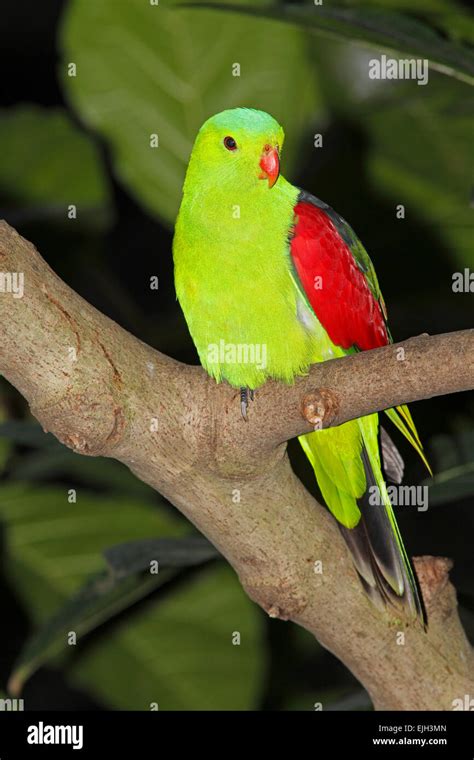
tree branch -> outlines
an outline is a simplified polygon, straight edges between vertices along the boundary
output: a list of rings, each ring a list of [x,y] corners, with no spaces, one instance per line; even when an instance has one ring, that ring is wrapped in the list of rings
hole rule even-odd
[[[236,391],[225,384],[217,385],[200,368],[183,365],[150,348],[92,307],[55,275],[33,247],[3,221],[0,225],[0,271],[24,274],[24,297],[0,292],[0,371],[23,394],[41,425],[78,453],[116,458],[180,509],[215,545],[235,568],[247,593],[272,616],[289,619],[311,631],[321,643],[343,661],[368,690],[377,709],[452,709],[452,701],[474,693],[474,657],[457,615],[455,592],[448,579],[449,561],[442,558],[423,557],[415,561],[429,620],[427,633],[417,622],[408,626],[375,609],[363,593],[333,517],[311,497],[293,473],[286,454],[285,440],[310,430],[321,418],[325,427],[401,403],[473,388],[474,331],[414,338],[397,345],[314,366],[308,375],[289,387],[271,381],[258,391],[246,423],[242,420]],[[316,560],[322,563],[323,573],[314,572]],[[233,497],[237,488],[241,496],[238,504]]]

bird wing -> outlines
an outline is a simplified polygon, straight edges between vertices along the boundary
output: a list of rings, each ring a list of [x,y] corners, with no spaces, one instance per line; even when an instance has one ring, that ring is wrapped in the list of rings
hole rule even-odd
[[[368,350],[384,346],[392,342],[387,323],[387,312],[373,264],[363,245],[349,224],[327,204],[305,191],[300,191],[294,210],[295,217],[290,239],[290,253],[296,276],[297,284],[333,343],[345,349]],[[416,450],[431,474],[419,437],[407,406],[403,405],[385,412]]]
[[[360,351],[387,345],[390,341],[386,320],[386,311],[373,265],[362,244],[350,226],[329,206],[313,196],[303,191],[299,194],[295,208],[295,219],[290,242],[291,259],[306,297],[318,319],[327,332],[333,343],[346,349],[354,347]]]

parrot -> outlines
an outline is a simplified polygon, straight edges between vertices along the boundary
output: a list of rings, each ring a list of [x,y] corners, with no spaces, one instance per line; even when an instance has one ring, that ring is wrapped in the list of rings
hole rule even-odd
[[[372,261],[352,227],[326,203],[287,181],[279,171],[285,131],[270,114],[253,108],[242,107],[225,110],[209,118],[198,131],[188,163],[173,241],[175,291],[203,368],[217,382],[225,381],[240,392],[241,412],[245,422],[255,392],[270,378],[288,384],[307,374],[313,364],[388,345],[393,342],[387,323],[387,312]],[[323,499],[338,524],[365,592],[375,605],[409,620],[424,620],[424,611],[413,569],[406,553],[388,494],[386,478],[401,483],[404,462],[376,413],[335,426],[313,430],[298,439],[312,467]],[[400,430],[430,469],[408,406],[384,410],[393,424]]]

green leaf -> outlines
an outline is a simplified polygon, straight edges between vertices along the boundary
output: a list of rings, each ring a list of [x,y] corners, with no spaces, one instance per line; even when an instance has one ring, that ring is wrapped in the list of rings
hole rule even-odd
[[[144,539],[119,545],[104,551],[110,569],[91,577],[81,589],[64,603],[27,643],[22,652],[9,681],[9,691],[17,695],[26,681],[36,669],[55,653],[65,649],[68,632],[74,631],[77,637],[81,637],[161,586],[165,585],[171,576],[167,569],[195,566],[219,556],[210,542],[199,536],[176,539]],[[151,560],[159,560],[160,573],[139,574],[148,567]]]
[[[153,601],[128,611],[126,615],[111,623],[103,634],[80,642],[72,657],[74,647],[64,648],[60,659],[55,661],[71,683],[86,689],[112,708],[147,710],[152,702],[158,702],[161,709],[247,709],[255,705],[260,690],[264,662],[261,618],[257,607],[248,600],[233,573],[226,567],[214,567],[170,593],[157,604]],[[102,553],[111,543],[145,539],[152,535],[177,537],[186,529],[183,522],[143,501],[96,496],[78,490],[76,504],[68,504],[66,488],[45,488],[11,485],[0,489],[0,518],[5,524],[7,554],[5,564],[10,584],[14,586],[38,628],[49,624],[33,642],[15,673],[12,686],[18,688],[29,672],[58,651],[59,635],[67,619],[77,620],[77,633],[84,633],[151,592],[164,576],[133,575],[111,581],[103,571]],[[232,644],[232,632],[240,632],[241,646]],[[89,585],[77,596],[84,582]],[[98,590],[106,591],[101,599]]]
[[[417,93],[416,97],[401,96],[385,108],[373,109],[367,116],[366,125],[371,136],[373,148],[368,163],[368,172],[376,185],[388,190],[397,203],[402,201],[408,215],[418,214],[449,249],[453,266],[460,268],[474,264],[471,241],[474,224],[474,211],[471,205],[472,179],[469,157],[472,150],[472,120],[468,114],[456,113],[456,105],[465,101],[466,88],[453,82],[448,91],[440,79],[430,84],[430,92]]]
[[[434,28],[443,32],[446,36],[456,40],[463,40],[470,43],[474,43],[474,19],[466,5],[456,0],[364,0],[364,7],[389,8],[396,11],[420,18]],[[356,6],[360,5],[360,0],[345,0],[344,5]]]
[[[177,537],[186,531],[186,524],[182,520],[154,507],[151,503],[136,499],[129,499],[117,496],[97,495],[78,489],[76,503],[68,503],[68,488],[46,487],[12,484],[0,488],[0,519],[6,523],[8,555],[7,569],[36,624],[44,623],[67,597],[76,592],[83,582],[92,575],[103,570],[102,552],[112,544],[156,535]]]
[[[166,583],[170,576],[166,569],[200,564],[219,555],[212,545],[204,537],[192,536],[178,539],[142,539],[138,541],[128,542],[103,550],[110,569],[91,577],[79,591],[66,601],[25,645],[10,677],[8,689],[14,696],[19,694],[25,682],[39,666],[54,655],[65,651],[69,632],[73,631],[78,639],[117,614]],[[151,559],[159,562],[160,573],[139,574],[149,567]]]
[[[177,539],[144,539],[139,541],[127,542],[109,548],[104,551],[104,556],[108,565],[115,575],[122,577],[132,573],[146,570],[152,561],[158,561],[160,567],[173,568],[191,566],[213,559],[219,558],[220,554],[211,543],[201,536],[190,536]]]
[[[44,217],[70,224],[67,214],[69,204],[75,204],[77,211],[77,220],[74,224],[86,222],[90,227],[102,229],[111,222],[110,194],[98,150],[95,144],[71,121],[66,112],[60,109],[44,108],[32,105],[22,105],[15,108],[0,110],[0,143],[2,151],[0,166],[0,205],[6,207],[2,210],[13,223],[16,219],[15,210],[27,219]]]
[[[78,640],[84,635],[155,590],[166,578],[154,576],[136,576],[118,580],[111,573],[103,572],[91,578],[88,583],[68,600],[53,615],[26,643],[10,676],[8,683],[8,691],[14,695],[19,695],[25,683],[38,668],[55,655],[63,654],[67,651],[68,633],[74,632]]]
[[[211,572],[206,572],[167,596],[156,594],[146,610],[140,610],[90,646],[87,641],[73,664],[65,667],[72,682],[93,692],[94,696],[119,709],[148,709],[156,701],[161,709],[242,709],[254,706],[263,672],[263,645],[258,614],[246,598],[228,567]],[[105,573],[96,576],[57,612],[27,644],[9,681],[9,691],[18,696],[24,683],[39,666],[61,650],[66,654],[68,633],[75,632],[78,641],[86,633],[161,586],[166,589],[169,572],[158,576],[134,575],[118,579]],[[232,643],[238,629],[240,645]]]
[[[115,169],[119,177],[147,208],[169,222],[174,221],[179,205],[183,180],[191,148],[198,129],[208,117],[224,109],[237,106],[254,107],[269,111],[286,126],[285,159],[287,170],[298,156],[298,139],[303,130],[308,129],[319,105],[314,69],[308,68],[304,37],[298,29],[237,14],[223,24],[220,16],[211,11],[193,11],[169,0],[154,6],[140,0],[90,2],[86,0],[71,0],[64,21],[61,38],[63,57],[61,76],[66,93],[84,121],[103,135],[111,145]],[[66,62],[75,62],[78,76],[66,76]],[[159,148],[150,148],[150,137],[158,134]],[[240,76],[233,76],[232,66],[240,64]],[[264,8],[263,0],[254,3]]]
[[[447,503],[474,496],[474,462],[462,465],[447,470],[436,476],[431,480],[424,481],[423,485],[427,485],[429,489],[429,502],[430,506]]]
[[[472,464],[474,457],[474,430],[471,419],[467,417],[462,417],[454,421],[455,432],[451,435],[445,434],[439,434],[430,439],[429,445],[435,459],[437,471],[441,473],[448,470],[464,464]]]
[[[474,443],[474,430],[466,423],[462,423],[460,428],[455,435],[440,434],[433,437],[430,441],[430,449],[436,462],[435,475],[432,479],[425,480],[422,484],[429,488],[429,505],[434,506],[451,502],[474,496],[474,463],[473,459]]]
[[[178,539],[146,539],[122,544],[105,550],[104,554],[109,564],[110,572],[102,572],[91,578],[79,591],[66,601],[26,644],[22,651],[9,680],[8,691],[15,695],[19,694],[25,682],[39,666],[55,654],[65,651],[69,633],[74,630],[77,640],[95,628],[162,586],[166,585],[172,574],[166,569],[196,566],[219,556],[217,551],[204,537],[192,536]],[[140,574],[142,570],[149,569],[151,559],[159,562],[159,572]]]
[[[370,55],[352,45],[330,44],[326,41],[317,50],[318,67],[324,72],[325,94],[330,109],[335,115],[335,120],[350,124],[353,131],[363,136],[366,149],[361,166],[366,184],[388,209],[392,205],[394,221],[398,204],[403,204],[407,221],[420,231],[419,239],[413,242],[399,229],[400,243],[404,251],[407,244],[417,245],[429,262],[433,243],[449,259],[447,264],[457,272],[474,265],[474,256],[471,242],[474,225],[474,210],[471,203],[472,183],[472,124],[473,92],[466,84],[435,74],[430,77],[428,86],[420,87],[413,81],[397,82],[370,80],[366,77]],[[377,235],[381,250],[388,246],[391,255],[400,260],[403,254],[384,233],[384,226],[374,224],[362,200],[359,214],[366,214],[366,222]],[[405,308],[407,293],[419,303],[419,283],[416,278],[408,276],[404,279]],[[354,160],[347,149],[342,159],[337,155],[333,156],[331,167],[333,174],[344,173],[344,160]],[[446,287],[450,290],[452,283],[448,268]],[[363,229],[355,229],[364,238]],[[403,220],[395,222],[402,228]]]
[[[332,6],[310,4],[304,5],[269,5],[265,7],[241,6],[235,3],[204,3],[196,4],[204,9],[212,8],[228,11],[235,11],[282,21],[300,26],[314,33],[347,40],[390,53],[408,55],[419,58],[428,58],[430,67],[443,73],[464,81],[470,84],[474,84],[474,54],[467,46],[445,40],[435,29],[413,17],[384,8],[345,6]]]
[[[204,710],[251,709],[256,707],[261,688],[265,665],[263,633],[259,611],[247,598],[229,567],[222,566],[203,571],[185,586],[169,595],[157,605],[151,605],[134,615],[132,621],[121,623],[106,639],[95,642],[74,663],[69,673],[76,687],[90,689],[94,697],[104,701],[114,709],[149,710],[154,702],[163,710]],[[240,634],[240,646],[233,643],[236,633]]]
[[[58,446],[49,446],[31,453],[24,453],[14,460],[9,470],[9,480],[33,481],[37,482],[61,478],[71,478],[76,482],[82,483],[87,488],[98,487],[119,493],[124,496],[143,498],[155,498],[156,494],[151,487],[139,480],[122,464],[117,461],[104,458],[94,458],[82,457],[58,443]]]

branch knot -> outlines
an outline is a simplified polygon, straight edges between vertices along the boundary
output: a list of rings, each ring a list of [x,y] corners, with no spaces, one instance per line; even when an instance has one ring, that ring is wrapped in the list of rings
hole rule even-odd
[[[303,398],[301,411],[304,419],[316,429],[320,429],[324,427],[329,427],[334,421],[337,416],[339,409],[339,402],[337,397],[334,392],[327,388],[320,388],[315,392],[308,394]]]

